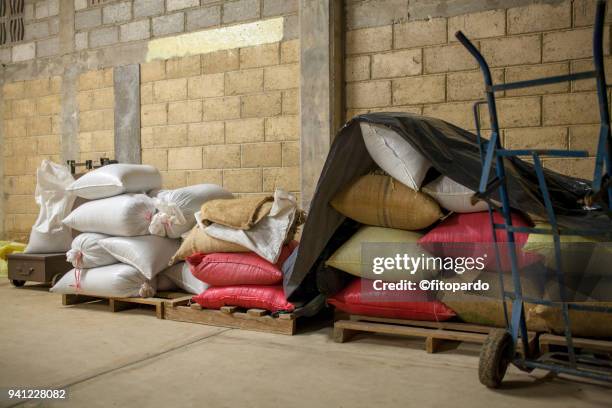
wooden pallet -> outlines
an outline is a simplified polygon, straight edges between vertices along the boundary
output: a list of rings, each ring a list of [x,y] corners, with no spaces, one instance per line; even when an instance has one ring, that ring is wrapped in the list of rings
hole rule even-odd
[[[164,311],[164,318],[170,320],[233,328],[256,331],[290,335],[296,334],[296,316],[292,313],[283,313],[274,318],[268,311],[260,309],[243,309],[233,306],[225,306],[218,310],[204,309],[198,303],[193,303],[187,306],[183,304],[166,304]]]
[[[164,312],[165,308],[181,304],[188,304],[193,295],[180,292],[158,292],[155,297],[141,298],[121,298],[69,294],[62,294],[62,305],[72,305],[96,301],[108,301],[109,309],[112,312],[117,312],[138,307],[153,307],[156,313],[156,317],[160,319],[164,319]]]
[[[612,355],[612,340],[577,338],[572,339],[575,348],[585,349],[591,351],[597,351]],[[549,334],[542,334],[539,338],[539,344],[541,353],[546,353],[550,352],[550,346],[555,346],[566,347],[566,340],[564,336]]]
[[[355,315],[349,315],[347,319],[338,320],[334,323],[333,338],[335,342],[342,343],[349,341],[357,333],[363,332],[423,338],[425,339],[425,350],[429,353],[440,351],[443,345],[451,342],[455,343],[460,342],[483,344],[489,332],[495,328],[473,324],[454,322],[442,322],[420,321],[374,317]],[[537,344],[537,337],[534,333],[530,333],[529,346],[534,351]]]

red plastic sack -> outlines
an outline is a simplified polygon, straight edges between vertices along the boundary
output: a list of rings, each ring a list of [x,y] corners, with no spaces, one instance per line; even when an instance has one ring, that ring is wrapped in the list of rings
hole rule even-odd
[[[186,259],[190,266],[191,273],[198,279],[210,285],[215,286],[256,285],[275,285],[281,283],[283,276],[281,270],[283,262],[289,257],[296,246],[298,242],[293,242],[284,246],[276,264],[271,263],[252,252],[244,253],[214,253],[208,254],[198,253],[190,256]]]
[[[355,279],[346,287],[327,301],[340,310],[352,314],[380,317],[428,321],[444,321],[456,316],[455,312],[438,300],[430,300],[427,292],[419,290],[396,292],[375,290],[372,285],[372,281],[365,279]]]
[[[428,252],[436,256],[457,258],[461,257],[484,258],[484,268],[491,270],[497,270],[497,266],[495,248],[490,220],[488,212],[478,212],[474,213],[460,213],[454,214],[442,222],[418,241],[419,245]],[[540,260],[539,256],[534,254],[521,251],[528,238],[528,233],[515,233],[515,246],[517,253],[519,268],[527,266]],[[503,243],[499,247],[502,270],[511,271],[510,258],[508,251],[507,238],[506,231],[498,229],[496,233],[497,243]],[[513,213],[511,217],[513,225],[527,227],[531,226],[519,213]],[[494,213],[494,223],[503,224],[503,217],[498,213]]]
[[[203,307],[209,309],[218,309],[223,306],[236,306],[246,308],[255,308],[268,310],[272,312],[283,311],[292,311],[296,308],[286,300],[282,286],[245,286],[238,286],[211,287],[199,295],[193,297],[192,299]]]

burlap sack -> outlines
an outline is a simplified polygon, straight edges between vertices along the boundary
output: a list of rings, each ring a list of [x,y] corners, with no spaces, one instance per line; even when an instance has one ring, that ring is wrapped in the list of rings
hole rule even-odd
[[[443,282],[454,283],[472,282],[479,280],[486,282],[491,286],[487,293],[440,291],[436,298],[452,309],[463,322],[502,328],[506,326],[499,284],[499,274],[494,272],[471,270],[459,275],[443,278]],[[545,322],[534,312],[538,305],[525,303],[524,307],[527,326],[529,331],[544,332],[550,331]],[[521,281],[524,296],[539,298],[542,291],[532,282],[524,278]],[[512,274],[504,274],[504,286],[506,291],[510,291],[512,287]],[[512,315],[512,301],[506,301],[508,316]]]
[[[477,296],[466,295],[462,300],[444,301],[447,306],[454,310],[458,317],[464,322],[499,327],[506,327],[503,311],[503,304],[498,300],[479,300]],[[612,314],[599,312],[570,310],[571,331],[574,336],[589,337],[612,337]],[[548,306],[524,303],[526,321],[528,330],[539,332],[550,332],[560,335],[564,335],[564,324],[561,309]],[[507,301],[509,316],[511,315],[512,307],[511,301]],[[612,303],[599,303],[600,306],[612,307]]]
[[[422,193],[412,190],[389,176],[374,174],[368,174],[358,179],[354,184],[337,194],[331,202],[332,207],[345,216],[368,225],[408,230],[418,230],[428,227],[443,216],[439,206],[432,198]]]
[[[250,252],[250,250],[237,244],[217,239],[206,234],[200,227],[196,225],[184,240],[179,248],[170,261],[169,266],[192,255],[199,252],[204,253],[227,252]]]
[[[612,313],[607,313],[591,311],[571,310],[570,308],[569,314],[571,331],[574,336],[591,337],[612,337]],[[560,335],[564,335],[564,323],[561,309],[549,306],[538,305],[533,308],[532,314],[533,318],[537,318],[546,326],[546,330]],[[596,305],[602,307],[612,308],[612,302],[582,302],[581,305]]]
[[[273,196],[260,197],[262,196],[247,196],[242,198],[210,200],[201,206],[201,218],[204,225],[208,225],[215,223],[229,227],[243,230],[247,230],[257,223],[263,218],[269,214],[274,200]]]
[[[486,299],[486,300],[479,296],[474,296],[466,295],[460,300],[450,300],[442,302],[453,310],[463,322],[501,328],[506,327],[506,323],[503,310],[503,305],[500,300]],[[539,332],[547,332],[548,328],[544,321],[538,318],[533,312],[538,305],[526,303],[524,307],[525,311],[526,321],[528,330]],[[512,309],[512,302],[506,301],[508,312],[510,318]]]

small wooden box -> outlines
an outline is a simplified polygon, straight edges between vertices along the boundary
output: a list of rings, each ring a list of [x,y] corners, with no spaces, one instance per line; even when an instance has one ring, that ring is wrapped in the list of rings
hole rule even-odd
[[[72,265],[66,261],[65,253],[43,254],[32,254],[16,253],[8,255],[8,277],[15,286],[23,286],[26,281],[30,281],[42,283],[54,283],[66,272],[72,269]]]

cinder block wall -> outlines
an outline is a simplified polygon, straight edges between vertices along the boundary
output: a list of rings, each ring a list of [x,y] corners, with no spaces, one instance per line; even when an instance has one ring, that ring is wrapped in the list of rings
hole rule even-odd
[[[43,159],[48,159],[56,162],[60,162],[60,117],[59,119],[61,78],[53,77],[38,80],[22,81],[5,84],[2,89],[3,109],[3,140],[2,145],[4,178],[3,182],[4,220],[7,239],[26,241],[30,230],[38,214],[38,208],[34,200],[34,193],[36,181],[36,170]]]
[[[77,137],[80,155],[79,161],[83,161],[88,159],[97,160],[102,157],[114,158],[114,104],[113,71],[111,67],[105,69],[89,71],[78,76],[77,87],[78,125],[79,132]]]
[[[542,2],[520,7],[472,12],[451,16],[439,12],[437,17],[419,20],[402,14],[404,2],[395,0],[351,1],[347,2],[346,65],[346,118],[365,112],[386,111],[405,111],[441,118],[467,129],[475,129],[472,111],[473,102],[483,98],[483,78],[473,58],[455,39],[454,33],[460,29],[475,43],[491,65],[494,81],[517,81],[592,69],[591,50],[595,0]],[[499,94],[498,106],[504,145],[514,147],[573,149],[585,149],[594,155],[599,120],[594,81],[585,81],[509,91]],[[591,179],[593,160],[561,159],[547,159],[546,165],[558,171]],[[393,22],[385,15],[389,10],[383,6],[394,6]],[[605,47],[608,55],[610,28],[607,23]],[[482,117],[484,127],[489,127],[486,108]],[[465,1],[465,8],[477,1]],[[432,3],[431,10],[436,16],[436,9]],[[612,61],[607,56],[606,66]]]
[[[25,242],[38,213],[34,198],[36,168],[44,157],[60,163],[67,159],[84,160],[115,156],[114,135],[114,115],[115,95],[112,70],[116,66],[135,63],[141,65],[141,131],[142,161],[156,166],[162,171],[164,188],[173,188],[198,183],[217,183],[238,194],[266,194],[280,187],[299,194],[299,38],[298,0],[145,0],[93,2],[86,0],[75,0],[74,5],[58,0],[26,0],[23,16],[25,35],[22,41],[0,45],[2,104],[0,144],[2,162],[0,173],[3,183],[0,189],[0,237]],[[147,52],[150,41],[164,41],[171,53],[179,35],[281,18],[281,40],[249,48],[232,48],[230,40],[223,51],[152,61]]]
[[[299,132],[298,128],[299,40],[292,40],[252,47],[226,50],[194,56],[149,62],[141,66],[141,134],[143,163],[149,163],[162,170],[165,188],[173,188],[203,182],[216,183],[235,193],[271,193],[277,187],[299,193]]]
[[[35,170],[42,158],[82,160],[114,155],[114,104],[113,67],[128,64],[141,64],[141,138],[143,162],[157,165],[163,173],[165,187],[170,188],[201,182],[218,183],[238,194],[265,194],[280,186],[299,194],[299,86],[299,63],[299,40],[298,0],[153,0],[109,1],[94,5],[87,1],[26,0],[24,12],[25,40],[0,46],[2,92],[0,192],[0,237],[25,241],[38,210],[34,202]],[[508,0],[502,3],[508,8],[499,9],[500,2],[485,0],[345,0],[345,85],[346,117],[369,111],[398,110],[440,117],[472,130],[471,105],[482,96],[482,78],[469,54],[453,40],[456,29],[463,29],[491,61],[495,79],[511,81],[589,69],[594,0]],[[504,143],[509,146],[584,148],[593,153],[598,121],[593,83],[571,83],[517,91],[499,95]],[[147,54],[150,43],[161,40],[170,51],[180,35],[278,18],[282,20],[282,39],[252,47],[228,50],[152,61]],[[547,160],[550,167],[569,174],[590,177],[592,161]]]

